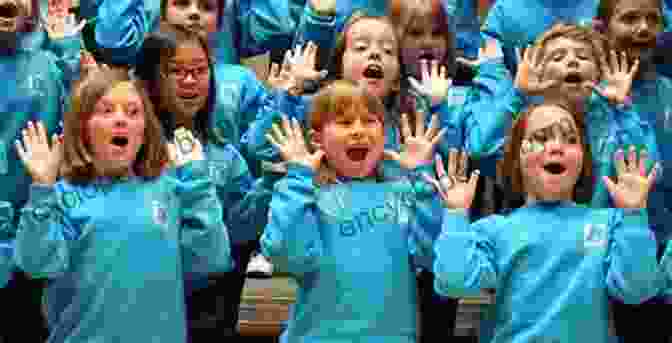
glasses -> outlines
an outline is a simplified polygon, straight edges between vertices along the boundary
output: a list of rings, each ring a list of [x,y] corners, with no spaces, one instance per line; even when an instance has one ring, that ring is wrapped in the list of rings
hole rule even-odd
[[[167,72],[167,76],[172,79],[181,81],[187,79],[188,75],[190,75],[196,80],[200,81],[205,79],[209,77],[210,71],[208,66],[199,67],[190,69],[184,68],[169,68]]]

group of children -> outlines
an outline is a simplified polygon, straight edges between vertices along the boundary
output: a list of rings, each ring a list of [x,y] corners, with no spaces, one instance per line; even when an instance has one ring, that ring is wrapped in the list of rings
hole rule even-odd
[[[672,203],[668,144],[672,139],[672,81],[666,25],[672,18],[668,0],[581,0],[576,3],[534,0],[498,0],[491,8],[481,32],[474,30],[475,2],[440,0],[303,1],[169,0],[80,0],[80,19],[69,14],[69,0],[0,0],[0,72],[6,81],[0,100],[0,182],[7,185],[0,193],[0,297],[18,306],[2,313],[2,341],[95,342],[101,341],[202,342],[223,335],[235,339],[240,298],[250,254],[256,249],[296,280],[299,287],[282,342],[425,342],[452,337],[459,297],[494,290],[494,304],[487,309],[479,339],[484,342],[590,342],[634,341],[644,327],[655,342],[668,342],[672,333],[663,323],[672,287],[672,246],[668,245]],[[270,51],[273,59],[266,85],[238,62],[240,58]],[[81,52],[84,33],[92,35],[90,52]],[[609,330],[610,311],[614,318],[615,338]]]

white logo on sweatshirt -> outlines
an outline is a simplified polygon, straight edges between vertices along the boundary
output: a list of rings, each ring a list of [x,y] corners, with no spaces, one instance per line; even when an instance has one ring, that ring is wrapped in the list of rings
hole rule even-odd
[[[166,207],[162,205],[159,201],[155,200],[152,202],[153,212],[153,219],[155,224],[161,225],[165,225],[167,222],[167,214]]]
[[[586,224],[584,228],[584,247],[595,247],[597,248],[606,246],[607,242],[607,226],[604,224],[594,224]]]

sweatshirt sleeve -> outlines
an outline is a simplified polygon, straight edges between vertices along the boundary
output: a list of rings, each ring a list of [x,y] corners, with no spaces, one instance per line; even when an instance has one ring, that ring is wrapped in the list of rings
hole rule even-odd
[[[80,34],[76,34],[76,35],[57,40],[49,40],[48,45],[48,49],[56,56],[56,64],[62,75],[62,78],[65,92],[69,97],[70,91],[70,87],[73,82],[79,79],[80,75],[80,60],[82,45],[82,39]]]
[[[142,46],[145,36],[150,30],[150,24],[143,0],[103,0],[98,9],[95,28],[95,40],[97,45],[101,48],[104,58],[104,63],[119,64],[134,64],[138,53]]]
[[[70,269],[71,249],[81,235],[81,229],[69,221],[63,208],[58,200],[58,185],[52,186],[44,186],[32,184],[30,188],[30,198],[21,211],[15,244],[14,259],[19,267],[34,278],[56,278]]]
[[[260,244],[264,255],[268,257],[283,270],[295,275],[302,275],[315,270],[323,253],[323,242],[319,231],[320,227],[317,214],[316,197],[316,189],[313,184],[314,172],[310,168],[297,164],[289,163],[287,175],[275,184],[275,190],[270,205],[268,223],[261,238]]]
[[[176,192],[180,202],[179,219],[181,233],[180,238],[182,250],[184,272],[200,273],[217,272],[225,272],[232,269],[232,263],[229,238],[227,228],[223,221],[223,211],[222,206],[217,197],[215,188],[208,172],[206,161],[192,161],[176,169],[177,181],[177,187]]]
[[[307,108],[309,107],[309,101],[307,97],[290,95],[286,92],[278,91],[274,96],[274,104],[272,108],[259,114],[253,123],[251,123],[248,130],[243,136],[241,142],[249,158],[256,161],[280,162],[279,151],[267,140],[265,136],[269,131],[274,123],[280,123],[282,115],[286,115],[289,119],[296,118],[305,127],[305,120]]]
[[[606,261],[606,277],[609,294],[629,304],[639,304],[656,295],[662,286],[662,279],[660,275],[656,258],[656,242],[648,224],[648,217],[645,210],[629,211],[618,209],[611,218],[611,231],[608,255]]]
[[[458,211],[446,209],[444,210],[442,231],[434,247],[436,256],[434,267],[435,278],[434,287],[438,294],[457,298],[480,294],[481,289],[496,288],[497,280],[497,269],[495,249],[495,241],[487,234],[485,229],[496,224],[492,217],[485,218],[475,223],[470,226],[467,211]]]
[[[335,48],[338,31],[337,33],[336,19],[335,15],[331,16],[324,16],[316,13],[307,0],[298,25],[292,46],[304,45],[308,42],[312,42],[316,44],[318,48],[318,56],[317,69],[326,69]]]
[[[410,182],[411,192],[407,193],[409,197],[404,198],[405,203],[404,205],[411,209],[411,213],[408,217],[410,228],[409,233],[410,235],[409,240],[410,254],[413,256],[416,266],[421,267],[427,270],[431,270],[434,259],[434,251],[433,246],[441,231],[443,207],[441,202],[441,198],[437,195],[431,184],[424,180],[423,174],[432,175],[433,171],[433,164],[429,163],[418,167],[408,174],[408,178]]]
[[[240,37],[237,46],[241,49],[240,56],[245,58],[258,55],[271,50],[280,48],[283,49],[290,45],[294,32],[296,26],[291,17],[289,1],[285,0],[238,0],[237,19],[239,26]]]

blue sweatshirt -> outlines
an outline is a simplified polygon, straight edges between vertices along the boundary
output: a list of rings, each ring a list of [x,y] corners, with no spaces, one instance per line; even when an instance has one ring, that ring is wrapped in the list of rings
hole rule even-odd
[[[656,242],[649,229],[647,215],[641,210],[629,213],[619,209],[593,209],[569,203],[537,203],[514,211],[507,216],[489,216],[470,225],[466,216],[450,210],[444,212],[444,229],[435,244],[435,290],[441,294],[456,297],[479,294],[481,289],[492,288],[497,289],[492,319],[494,326],[493,343],[506,342],[609,342],[608,327],[608,300],[610,295],[630,304],[640,303],[656,295],[663,283],[656,260]]]
[[[430,186],[419,180],[418,174],[429,166],[421,167],[412,172],[413,177],[392,182],[354,181],[318,187],[313,182],[315,174],[310,168],[296,164],[289,164],[287,175],[276,184],[270,207],[269,220],[261,240],[262,251],[281,269],[286,270],[297,280],[299,286],[296,303],[281,342],[416,342],[416,303],[415,264],[431,263],[433,236],[424,229],[428,226],[438,225],[441,207]],[[419,257],[414,262],[409,256]]]
[[[569,23],[590,24],[597,13],[599,0],[579,0],[575,1],[557,0],[497,0],[490,9],[482,31],[484,35],[483,39],[492,38],[497,39],[504,54],[504,63],[514,76],[517,69],[518,62],[515,51],[517,47],[522,49],[533,42],[544,32],[552,27],[556,22],[561,21]],[[672,23],[672,9],[667,5],[663,5],[664,16],[667,23]],[[669,67],[665,70],[672,71]]]
[[[285,47],[291,44],[295,25],[290,19],[288,2],[279,0],[221,0],[223,4],[222,15],[219,19],[218,30],[212,37],[215,54],[218,62],[236,64],[240,63],[240,58],[254,56],[265,52],[277,46]],[[103,49],[109,62],[117,64],[134,64],[146,34],[157,28],[161,18],[161,0],[82,0],[81,11],[83,16],[89,18],[96,17],[95,40],[98,46]]]
[[[0,286],[4,286],[9,277],[8,273],[14,265],[12,259],[2,258],[12,254],[11,249],[15,235],[18,218],[18,212],[28,199],[30,178],[16,151],[14,142],[22,137],[21,130],[27,127],[28,121],[42,121],[49,136],[57,130],[67,100],[69,84],[75,76],[67,70],[70,61],[68,51],[77,50],[76,60],[79,61],[79,39],[68,39],[61,41],[63,55],[57,56],[51,51],[34,48],[35,37],[40,36],[41,32],[23,33],[15,54],[9,55],[0,55],[0,79],[5,80],[1,86],[0,111],[4,116],[0,124],[0,184],[11,185],[0,189],[0,268]]]
[[[14,258],[20,267],[33,277],[51,279],[45,294],[45,311],[51,333],[48,343],[105,341],[128,342],[186,342],[183,283],[183,272],[223,272],[231,269],[230,249],[227,229],[222,220],[222,207],[217,198],[214,186],[207,174],[206,164],[199,160],[170,171],[156,179],[131,178],[125,181],[100,180],[86,185],[75,185],[62,181],[51,187],[32,185],[30,201],[22,211]]]

